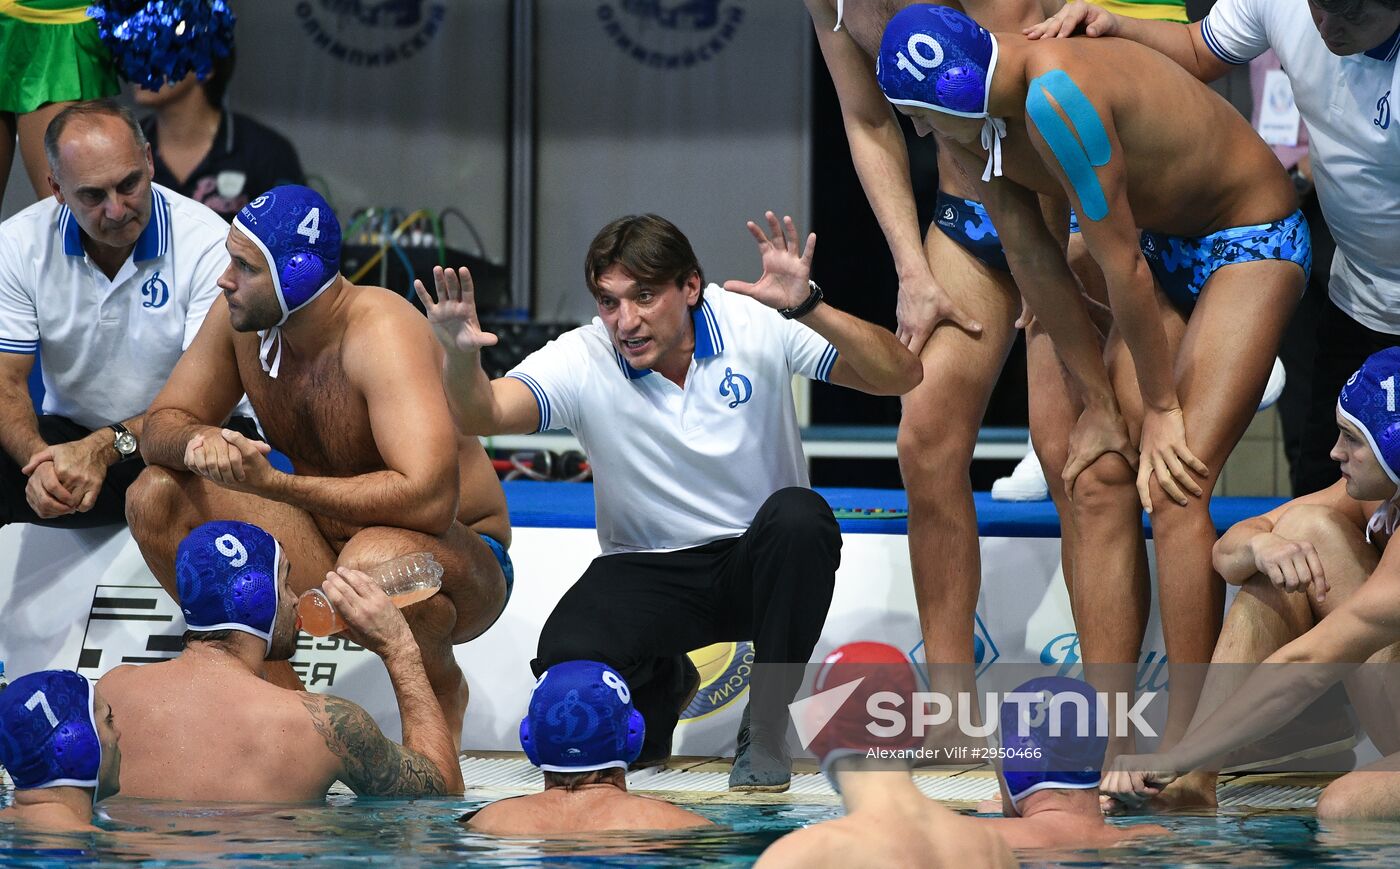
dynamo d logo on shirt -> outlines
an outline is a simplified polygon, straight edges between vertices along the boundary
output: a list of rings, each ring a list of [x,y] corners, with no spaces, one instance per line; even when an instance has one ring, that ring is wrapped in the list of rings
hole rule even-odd
[[[161,278],[159,270],[154,275],[142,284],[141,291],[143,297],[142,308],[159,308],[165,305],[169,299],[170,293],[168,283]]]
[[[641,64],[658,69],[689,68],[712,59],[731,42],[745,15],[741,0],[615,0],[598,5],[596,14],[608,38],[619,48]]]
[[[439,32],[447,13],[447,0],[299,0],[293,9],[301,31],[317,46],[338,60],[359,67],[387,66],[412,58],[423,50]]]
[[[724,397],[732,396],[732,400],[728,402],[728,407],[732,409],[749,401],[753,393],[751,381],[745,375],[733,372],[732,368],[726,367],[725,372],[719,387],[719,394]]]

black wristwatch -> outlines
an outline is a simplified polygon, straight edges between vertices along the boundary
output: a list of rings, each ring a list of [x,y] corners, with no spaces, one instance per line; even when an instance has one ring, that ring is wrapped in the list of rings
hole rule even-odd
[[[124,461],[133,457],[137,453],[138,443],[134,434],[122,423],[108,425],[114,434],[113,446],[119,455],[119,461]]]
[[[824,293],[815,281],[809,280],[810,293],[806,300],[795,307],[779,309],[779,313],[786,319],[799,319],[812,311],[824,298]]]

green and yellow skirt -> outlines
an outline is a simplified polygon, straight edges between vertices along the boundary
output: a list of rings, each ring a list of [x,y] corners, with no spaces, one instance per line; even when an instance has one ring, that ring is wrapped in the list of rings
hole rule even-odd
[[[0,112],[20,114],[31,112],[48,103],[94,99],[115,95],[120,89],[117,73],[108,51],[99,38],[95,22],[86,16],[87,0],[0,0]]]

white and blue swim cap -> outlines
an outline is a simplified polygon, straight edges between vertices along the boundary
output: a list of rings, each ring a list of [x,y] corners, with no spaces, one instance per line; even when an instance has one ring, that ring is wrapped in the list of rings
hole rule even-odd
[[[1020,703],[1004,698],[1000,708],[1000,729],[1004,757],[1003,773],[1013,806],[1034,792],[1047,789],[1090,789],[1099,786],[1108,737],[1099,733],[1098,698],[1093,688],[1081,680],[1057,676],[1036,678],[1025,682],[1011,693],[1037,695],[1030,703]]]
[[[276,359],[269,361],[272,345],[280,339],[279,328],[292,313],[310,303],[333,284],[339,273],[341,249],[341,226],[331,206],[320,194],[310,188],[298,185],[286,185],[273,188],[244,205],[232,224],[257,246],[267,261],[282,315],[276,326],[258,333],[261,339],[260,356],[263,368],[275,378],[280,364],[280,344]]]
[[[1005,137],[1005,122],[989,117],[989,98],[998,56],[998,45],[994,36],[967,15],[944,6],[929,4],[908,6],[893,17],[885,29],[877,59],[876,78],[889,103],[927,109],[959,117],[988,119],[982,131],[982,144],[989,152],[989,164],[982,180],[1001,174],[1000,139]]]
[[[0,693],[0,763],[9,773],[17,790],[59,787],[98,788],[102,756],[101,745],[93,715],[93,685],[88,679],[71,670],[46,670],[19,677]]]
[[[645,733],[644,717],[632,706],[630,689],[621,675],[607,665],[596,661],[579,660],[555,664],[540,677],[533,691],[527,713],[521,722],[519,732],[522,747],[531,763],[547,772],[582,772],[613,768],[626,768],[640,753]]]
[[[1400,347],[1390,347],[1371,355],[1343,386],[1338,401],[1338,412],[1361,430],[1378,461],[1390,479],[1400,488],[1400,399],[1397,395],[1400,383]]]
[[[179,545],[176,558],[177,588],[187,628],[194,631],[239,630],[264,639],[270,654],[279,600],[278,566],[280,562],[280,544],[270,533],[250,523],[223,520],[205,523],[192,530]]]

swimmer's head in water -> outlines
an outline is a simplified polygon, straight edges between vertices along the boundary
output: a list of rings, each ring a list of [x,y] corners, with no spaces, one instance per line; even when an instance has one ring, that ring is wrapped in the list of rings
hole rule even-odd
[[[116,793],[119,774],[118,734],[108,705],[98,695],[94,684],[74,671],[48,670],[19,677],[0,693],[0,764],[8,771],[17,789],[33,789],[70,786],[95,789],[94,800]]]
[[[266,660],[288,660],[295,649],[295,605],[287,578],[289,566],[275,537],[253,524],[224,520],[205,523],[192,530],[178,546],[176,561],[177,583],[181,608],[190,631],[198,632],[237,630],[259,637],[267,643]]]
[[[334,211],[320,194],[309,188],[296,185],[274,187],[251,201],[235,217],[230,234],[232,243],[236,233],[260,253],[273,293],[273,299],[247,300],[238,298],[237,292],[230,301],[230,319],[237,331],[265,330],[283,324],[291,314],[310,303],[333,284],[339,273],[341,246],[341,229]],[[227,294],[240,277],[235,270],[220,280]]]
[[[908,709],[918,684],[909,658],[897,648],[881,642],[852,642],[839,647],[826,656],[813,678],[812,696],[822,695],[840,705],[822,725],[821,718],[830,713],[830,707],[820,701],[803,705],[802,711],[818,717],[809,725],[799,721],[799,734],[809,727],[821,726],[809,743],[833,787],[839,791],[834,767],[840,760],[853,764],[854,769],[904,767],[910,762],[898,756],[901,752],[919,747],[923,740],[913,735],[912,728],[901,728],[892,736],[878,736],[868,728],[874,722],[868,705],[881,694],[889,694],[883,704]],[[893,759],[872,758],[872,751],[894,752]]]
[[[632,705],[629,685],[613,668],[596,661],[579,660],[555,664],[540,677],[531,696],[527,712],[520,725],[520,742],[530,762],[546,772],[570,773],[627,767],[640,753],[645,731],[644,719]]]
[[[1036,791],[1051,789],[1091,789],[1099,786],[1108,737],[1099,735],[1098,698],[1093,688],[1083,681],[1066,677],[1040,677],[1024,683],[1003,699],[1000,709],[1000,728],[1004,759],[1003,774],[1013,807],[1019,812],[1020,802]]]
[[[1354,457],[1347,441],[1348,434],[1361,435],[1390,484],[1390,491],[1363,499],[1388,498],[1395,495],[1400,484],[1400,393],[1400,347],[1390,347],[1371,355],[1343,386],[1337,404],[1339,423],[1350,423],[1342,426],[1342,435],[1332,454],[1343,463],[1343,473],[1351,475],[1347,491],[1351,492],[1353,480],[1364,487],[1364,455]]]

